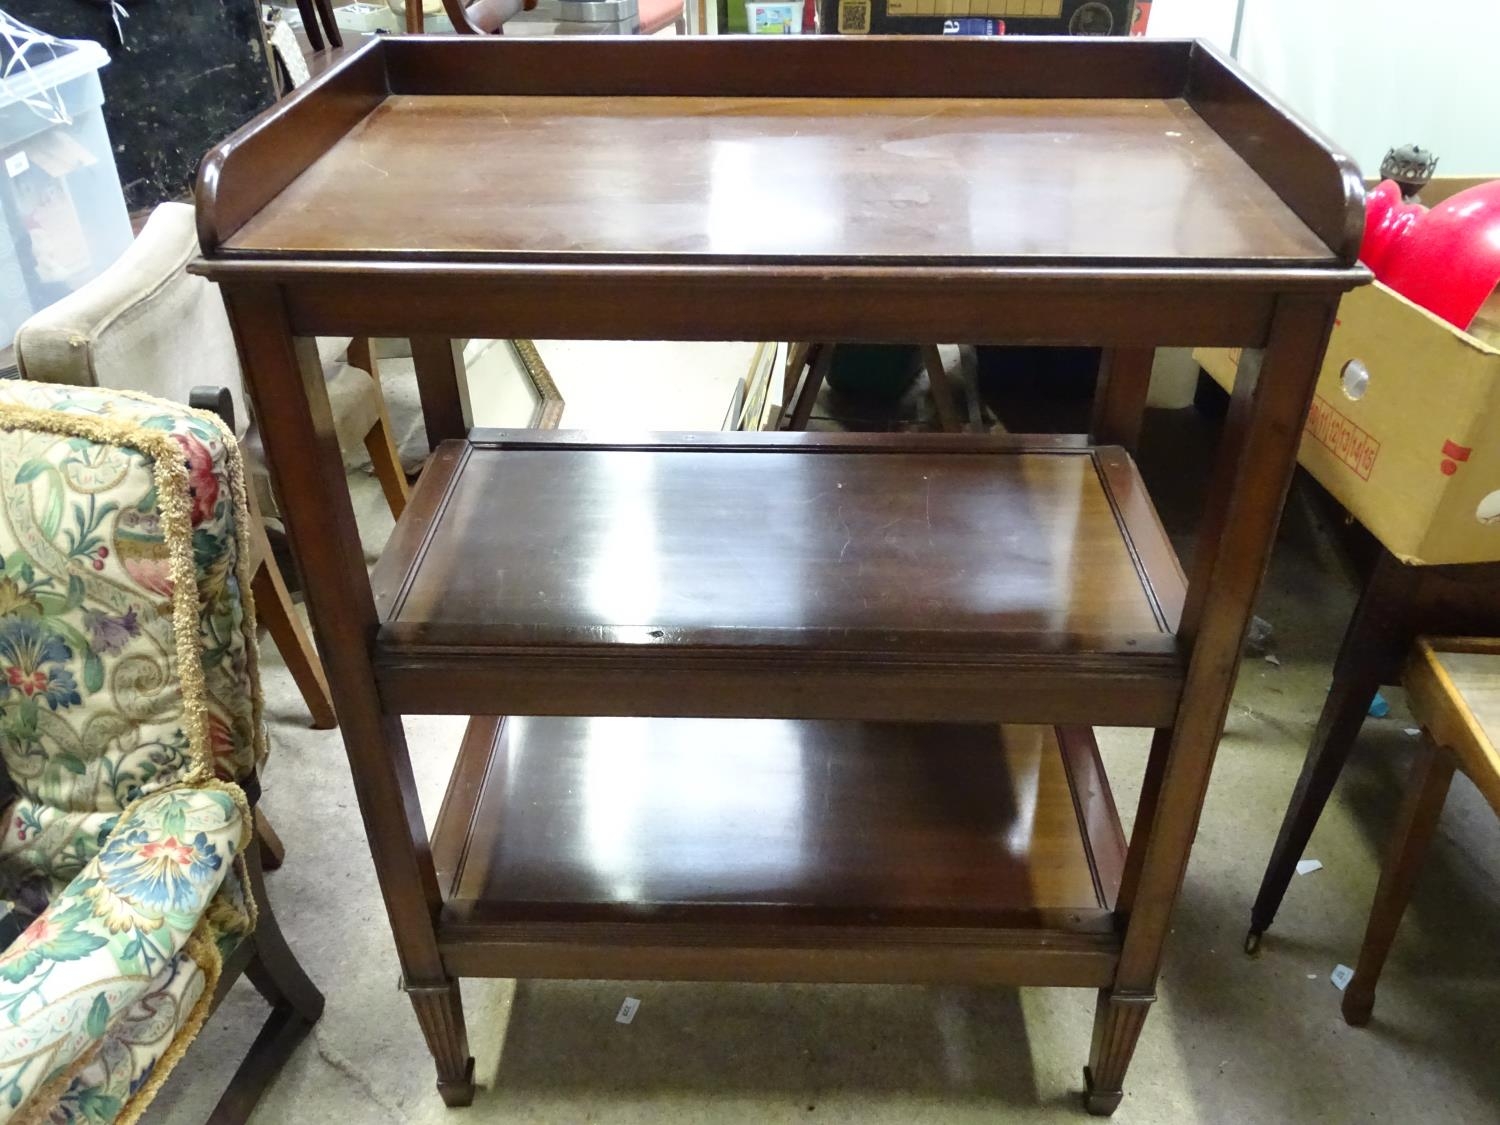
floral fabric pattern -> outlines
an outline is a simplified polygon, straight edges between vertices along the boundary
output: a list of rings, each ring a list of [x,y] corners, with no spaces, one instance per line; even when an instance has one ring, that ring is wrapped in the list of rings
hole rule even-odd
[[[207,979],[203,970],[185,951],[174,957],[142,996],[109,1029],[95,1054],[71,1081],[51,1114],[53,1122],[112,1122],[149,1079],[176,1037],[187,1024],[206,990]]]
[[[0,831],[0,899],[15,906],[11,931],[36,916],[0,953],[0,1122],[19,1110],[31,1118],[108,1122],[137,1112],[196,1026],[216,982],[221,953],[249,931],[253,910],[232,870],[251,824],[243,796],[232,783],[251,777],[264,756],[254,625],[244,553],[244,487],[237,446],[214,418],[167,403],[101,389],[9,382],[0,385],[0,755],[9,783]]]
[[[103,1041],[106,1030],[174,972],[171,964],[183,952],[243,841],[247,823],[238,795],[227,789],[183,788],[157,793],[133,806],[106,845],[36,921],[0,955],[0,1021],[4,1050],[0,1054],[0,1112],[15,1109],[40,1085],[58,1076]]]
[[[171,562],[153,457],[127,445],[37,429],[11,428],[0,443],[0,754],[21,795],[0,833],[0,856],[49,873],[57,890],[76,874],[108,832],[107,815],[156,790],[183,782],[195,767],[177,665]],[[161,434],[183,465],[197,595],[197,630],[205,690],[207,742],[215,774],[230,781],[247,778],[264,754],[253,681],[256,651],[243,597],[235,493],[241,488],[235,447],[214,419],[181,408],[98,389],[13,382],[0,387],[0,425],[8,406],[49,410]]]

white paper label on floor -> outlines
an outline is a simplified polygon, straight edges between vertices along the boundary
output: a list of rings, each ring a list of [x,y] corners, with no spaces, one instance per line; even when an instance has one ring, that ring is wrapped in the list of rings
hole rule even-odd
[[[1302,859],[1297,862],[1296,867],[1296,873],[1299,875],[1306,875],[1321,869],[1323,866],[1320,860],[1314,859]]]
[[[640,999],[632,997],[627,997],[622,1004],[616,1017],[616,1022],[622,1024],[630,1024],[633,1020],[640,1005]]]
[[[29,169],[29,159],[25,150],[14,153],[5,160],[5,169],[9,177],[14,178],[19,176]]]
[[[1337,964],[1330,976],[1330,980],[1338,990],[1343,991],[1352,979],[1355,971],[1347,965]]]

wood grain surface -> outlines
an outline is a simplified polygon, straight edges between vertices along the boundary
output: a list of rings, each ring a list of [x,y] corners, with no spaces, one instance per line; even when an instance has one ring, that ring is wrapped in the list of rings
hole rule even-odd
[[[1090,449],[1023,453],[902,452],[898,441],[887,455],[769,445],[756,450],[545,447],[471,449],[393,600],[384,589],[385,643],[442,644],[595,642],[635,645],[814,643],[858,648],[900,646],[900,634],[925,633],[934,645],[964,647],[963,634],[981,634],[985,646],[1003,645],[1002,636],[1034,634],[1052,648],[1150,649],[1167,627],[1123,536]]]
[[[1409,661],[1403,679],[1414,715],[1443,750],[1454,755],[1461,768],[1500,816],[1500,756],[1495,740],[1500,731],[1500,639],[1471,637],[1421,637]]]
[[[225,244],[229,252],[517,259],[527,257],[639,260],[663,256],[682,260],[975,262],[1082,260],[1138,264],[1332,264],[1332,253],[1235,152],[1180,99],[822,99],[393,95],[329,148]],[[350,183],[360,183],[358,206],[350,206]]]
[[[721,906],[823,908],[828,916],[934,912],[947,920],[1050,908],[1101,908],[1057,740],[1048,727],[932,726],[760,720],[511,717],[486,771],[460,864],[446,890],[447,902],[471,916],[503,916],[514,903],[592,904],[624,907]]]

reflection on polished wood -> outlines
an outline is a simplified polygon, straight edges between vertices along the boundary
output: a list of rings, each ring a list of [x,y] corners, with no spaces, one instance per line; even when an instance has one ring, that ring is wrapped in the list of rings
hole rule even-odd
[[[1006,929],[1029,931],[1032,947],[1046,947],[1048,927],[1100,950],[1113,934],[1108,914],[1124,844],[1091,736],[1077,731],[1064,754],[1052,728],[782,721],[603,718],[474,719],[433,839],[447,930],[471,940],[521,938],[535,927],[571,927],[579,945],[669,943],[685,927],[698,938],[721,927],[783,927],[837,947],[839,926],[884,927],[980,946],[1004,943]]]
[[[853,910],[865,915],[918,909],[982,914],[1009,909],[1100,907],[1059,753],[1046,728],[951,725],[915,726],[769,720],[661,720],[626,718],[512,718],[487,778],[463,867],[455,874],[447,901],[636,904],[645,909],[682,904],[763,904]]]
[[[455,669],[487,685],[477,696],[506,711],[519,677],[550,677],[552,700],[530,700],[545,713],[577,713],[562,669],[537,669],[538,657],[589,659],[576,673],[583,693],[618,692],[596,703],[600,714],[778,714],[780,708],[822,707],[813,717],[1007,717],[1004,682],[979,683],[985,710],[938,711],[930,684],[907,685],[930,713],[893,715],[893,686],[807,683],[794,701],[770,691],[685,696],[676,682],[644,683],[642,677],[691,659],[710,661],[721,671],[763,666],[779,649],[787,659],[822,662],[828,675],[847,678],[861,658],[897,668],[961,659],[990,680],[1021,669],[1004,661],[1045,665],[1070,683],[1094,662],[1116,662],[1118,673],[1159,678],[1159,692],[1143,700],[1126,690],[1128,707],[1172,706],[1180,670],[1172,632],[1181,597],[1176,561],[1125,454],[1077,446],[1011,450],[977,438],[968,448],[903,438],[811,441],[797,434],[757,441],[648,438],[622,448],[579,437],[516,435],[445,445],[418,490],[376,575],[376,596],[385,618],[378,641],[387,705],[426,709],[427,688],[396,684],[420,662],[456,689]]]
[[[497,257],[525,255],[796,260],[1116,260],[1134,263],[1244,262],[1302,264],[1332,261],[1329,249],[1182,99],[982,99],[602,98],[393,95],[318,158],[285,191],[228,240],[225,250],[386,255],[399,252]],[[361,182],[361,206],[350,208],[345,185]]]
[[[886,456],[831,450],[814,454],[772,444],[756,450],[583,447],[535,443],[518,434],[512,443],[469,446],[403,584],[388,608],[385,635],[390,643],[583,642],[654,645],[763,643],[776,633],[788,645],[814,634],[853,646],[880,646],[905,633],[930,634],[931,645],[963,644],[959,634],[1046,636],[1058,647],[1155,648],[1168,627],[1116,521],[1116,513],[1090,449],[1010,453],[903,452],[897,441]]]

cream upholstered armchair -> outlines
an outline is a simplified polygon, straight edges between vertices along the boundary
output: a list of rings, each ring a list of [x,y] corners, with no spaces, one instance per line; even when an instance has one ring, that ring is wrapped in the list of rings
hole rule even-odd
[[[132,1121],[144,1109],[231,980],[244,968],[274,1010],[212,1120],[242,1121],[278,1065],[321,1013],[323,999],[287,949],[266,900],[252,812],[265,753],[253,606],[248,594],[248,503],[237,443],[213,415],[122,392],[12,381],[0,383],[0,785],[0,1121]]]
[[[336,723],[321,665],[292,605],[257,513],[276,511],[259,439],[245,407],[240,367],[231,329],[216,285],[185,270],[198,252],[194,208],[170,202],[157,207],[126,254],[93,281],[27,320],[16,336],[16,353],[23,377],[37,381],[138,391],[186,405],[196,385],[228,388],[251,479],[253,584],[267,628],[296,680],[318,727]],[[318,343],[339,439],[345,450],[363,450],[372,463],[393,514],[399,516],[407,496],[407,481],[391,440],[387,410],[368,341],[322,337]]]

